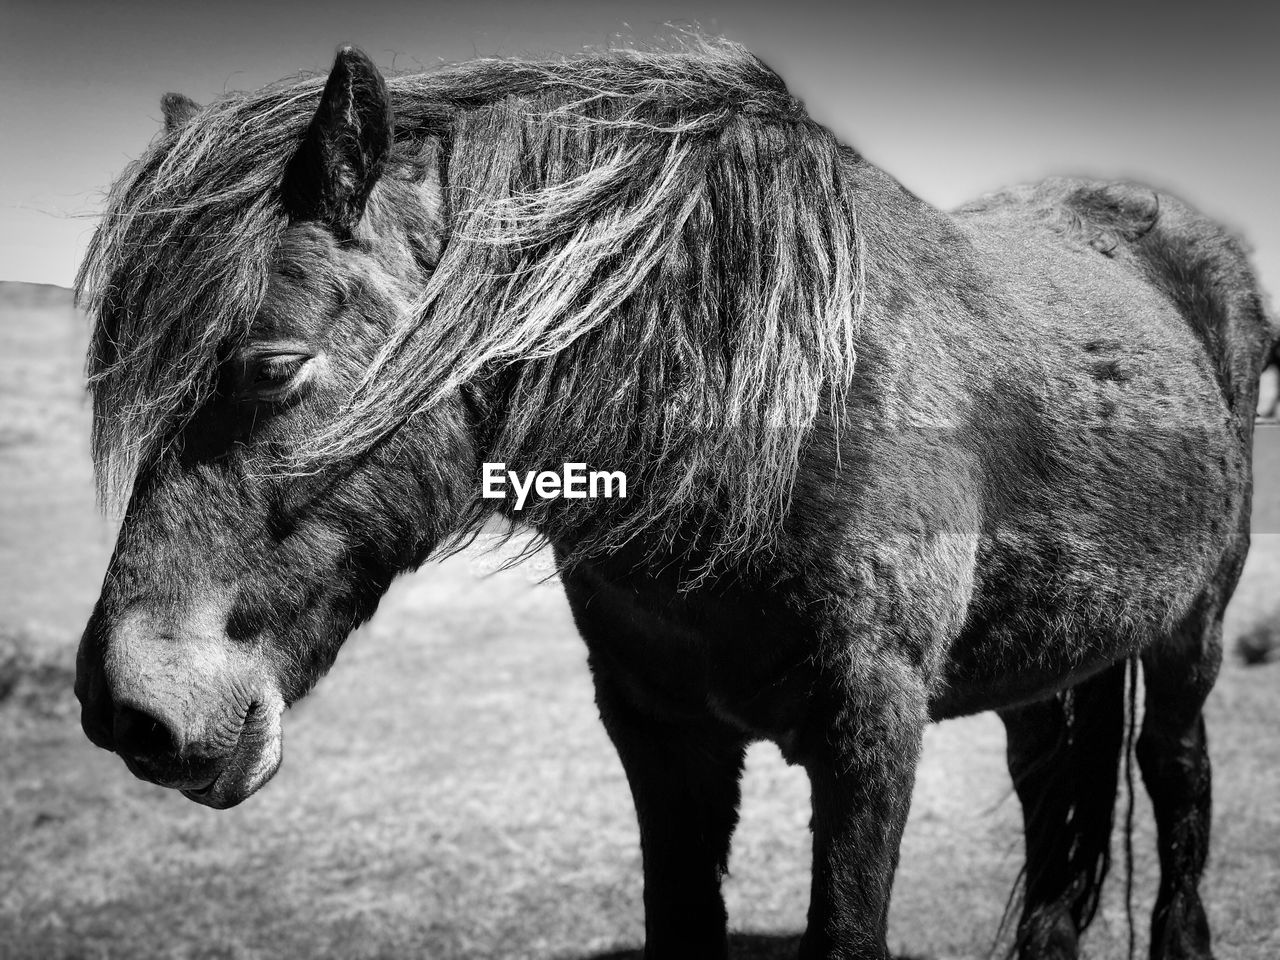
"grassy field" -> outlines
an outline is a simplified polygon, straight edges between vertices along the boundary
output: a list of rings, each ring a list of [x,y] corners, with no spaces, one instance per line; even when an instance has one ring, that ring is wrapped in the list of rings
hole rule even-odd
[[[351,638],[332,675],[286,719],[286,763],[269,787],[241,807],[217,813],[134,779],[116,758],[92,747],[80,732],[71,686],[75,646],[110,551],[112,532],[93,510],[85,446],[87,415],[77,386],[83,329],[61,290],[0,285],[0,792],[0,958],[448,958],[517,957],[589,960],[630,957],[643,938],[637,832],[623,773],[596,718],[582,649],[557,586],[543,581],[546,561],[492,574],[493,558],[471,552],[399,581],[373,623]],[[1004,768],[1002,727],[993,716],[935,725],[928,734],[893,905],[891,943],[904,954],[941,959],[986,956],[1021,859],[1019,812]],[[1280,663],[1249,667],[1231,656],[1208,709],[1216,772],[1214,851],[1205,891],[1221,960],[1280,957]],[[771,746],[760,745],[750,753],[743,810],[726,889],[737,958],[790,958],[803,925],[808,885],[808,784]],[[1260,438],[1258,538],[1229,621],[1230,638],[1277,618],[1280,601],[1280,438],[1268,431]],[[1127,937],[1119,846],[1116,872],[1086,947],[1091,958],[1121,957]],[[1136,895],[1140,956],[1157,875],[1150,812],[1142,793],[1137,800]]]

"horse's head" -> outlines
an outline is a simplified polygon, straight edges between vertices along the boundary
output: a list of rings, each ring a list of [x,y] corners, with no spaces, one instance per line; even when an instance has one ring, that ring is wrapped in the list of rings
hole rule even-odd
[[[140,462],[102,593],[80,644],[76,684],[85,732],[96,745],[118,752],[134,773],[216,808],[237,804],[271,777],[281,760],[281,715],[328,668],[349,631],[372,613],[394,575],[420,562],[445,533],[461,501],[473,454],[460,398],[449,397],[389,447],[371,450],[332,471],[281,470],[282,453],[333,420],[429,273],[441,243],[439,186],[418,158],[403,159],[392,153],[392,122],[387,91],[374,66],[356,50],[340,52],[313,119],[293,158],[275,174],[284,211],[258,308],[244,330],[218,344],[207,389]],[[95,388],[96,430],[109,434],[138,414],[119,398],[148,395],[111,380],[170,376],[168,366],[128,367],[127,351],[165,356],[130,324],[127,308],[105,306],[122,316],[98,323],[98,367],[110,366]],[[165,98],[167,138],[178,138],[196,106],[184,98]],[[209,295],[181,288],[183,277],[152,279],[152,295],[198,304]],[[169,348],[171,365],[187,362],[182,350]],[[391,213],[412,206],[416,219]]]

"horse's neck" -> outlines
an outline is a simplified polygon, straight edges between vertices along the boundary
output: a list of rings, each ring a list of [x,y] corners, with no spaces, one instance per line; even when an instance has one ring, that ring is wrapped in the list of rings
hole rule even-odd
[[[949,212],[942,211],[912,193],[889,174],[858,157],[852,167],[858,240],[866,284],[866,321],[890,321],[885,323],[863,322],[863,337],[903,336],[907,333],[896,322],[919,317],[921,321],[947,322],[948,316],[969,311],[967,302],[974,290],[989,286],[992,270]]]

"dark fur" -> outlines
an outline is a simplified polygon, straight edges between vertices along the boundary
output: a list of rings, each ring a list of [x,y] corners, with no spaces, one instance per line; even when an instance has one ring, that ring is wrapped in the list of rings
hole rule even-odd
[[[724,957],[725,917],[719,887],[735,822],[744,745],[768,737],[808,771],[813,787],[814,881],[802,957],[884,957],[888,901],[923,728],[930,720],[997,708],[1010,731],[1010,764],[1027,816],[1028,880],[1017,945],[1022,957],[1073,958],[1106,874],[1123,719],[1123,662],[1141,653],[1148,697],[1137,754],[1159,820],[1162,879],[1153,930],[1153,957],[1210,956],[1197,885],[1207,851],[1209,773],[1200,710],[1220,658],[1220,619],[1247,552],[1253,403],[1272,332],[1239,244],[1174,198],[1132,185],[1056,180],[987,198],[950,215],[933,210],[808,119],[774,73],[736,47],[719,45],[696,54],[622,54],[552,63],[484,62],[388,83],[394,141],[379,83],[364,77],[359,111],[333,109],[368,63],[344,51],[323,102],[315,81],[213,103],[161,139],[118,187],[81,279],[97,327],[90,365],[98,460],[108,485],[134,487],[113,566],[83,647],[79,684],[89,734],[157,780],[183,752],[122,722],[114,686],[146,689],[111,663],[128,610],[132,650],[142,649],[136,609],[163,610],[171,634],[205,637],[257,665],[246,683],[302,697],[392,579],[482,520],[479,463],[499,459],[526,470],[579,459],[632,476],[633,499],[542,503],[524,517],[555,546],[574,619],[587,643],[600,711],[632,786],[642,835],[648,957]],[[260,402],[256,357],[299,342],[323,360],[288,402]],[[214,805],[237,802],[260,782],[218,776]],[[385,154],[387,170],[371,189],[363,173]]]

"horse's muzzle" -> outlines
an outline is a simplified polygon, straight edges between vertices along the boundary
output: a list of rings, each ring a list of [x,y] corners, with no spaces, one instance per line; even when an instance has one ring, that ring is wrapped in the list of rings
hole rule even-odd
[[[231,807],[248,797],[273,776],[281,761],[283,701],[275,684],[245,651],[227,639],[152,629],[147,617],[129,616],[108,627],[96,613],[82,640],[77,662],[76,693],[80,701],[82,726],[91,743],[120,755],[131,772],[141,779],[179,790],[191,800],[216,808]]]

